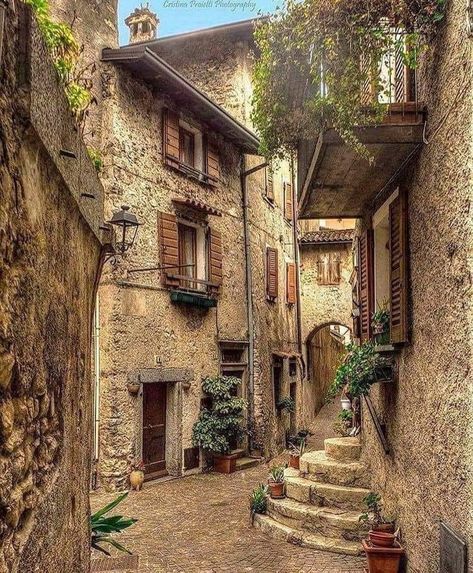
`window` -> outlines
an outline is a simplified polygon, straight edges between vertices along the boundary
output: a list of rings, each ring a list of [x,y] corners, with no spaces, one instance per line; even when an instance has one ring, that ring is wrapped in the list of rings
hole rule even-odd
[[[286,302],[289,304],[296,304],[296,267],[295,263],[286,263]]]
[[[209,226],[204,222],[200,223],[192,222],[169,213],[158,213],[159,242],[160,246],[162,271],[161,276],[163,284],[167,287],[203,291],[217,292],[222,283],[222,263],[223,255],[221,235],[219,231]]]
[[[375,213],[372,219],[373,227],[368,229],[361,235],[359,240],[358,293],[360,324],[360,336],[362,340],[368,340],[372,336],[371,317],[377,305],[387,304],[390,311],[390,341],[394,344],[407,342],[407,227],[407,199],[404,192],[396,190],[382,206]]]
[[[147,33],[150,32],[150,23],[148,22],[142,22],[141,26],[141,30],[143,33]]]
[[[273,173],[272,166],[270,165],[266,167],[265,172],[265,195],[266,197],[269,201],[274,202],[274,188]]]
[[[287,221],[291,223],[293,216],[293,203],[292,184],[288,182],[284,182],[284,216]]]
[[[341,265],[340,261],[335,253],[330,253],[321,256],[317,262],[317,284],[324,286],[336,285],[340,284],[341,278]]]
[[[278,250],[267,246],[266,257],[266,295],[268,300],[273,301],[277,298],[278,294]]]
[[[272,376],[273,388],[274,406],[275,412],[280,416],[281,411],[278,406],[281,398],[282,384],[283,367],[283,363],[282,358],[277,356],[273,355],[272,366]]]
[[[195,167],[195,158],[194,160],[195,152],[195,137],[193,133],[180,126],[179,130],[180,144],[180,161],[186,165],[190,167]]]
[[[218,150],[202,131],[184,120],[176,113],[168,109],[163,109],[163,155],[165,164],[178,170],[188,176],[211,185],[217,185],[220,178],[220,166]]]

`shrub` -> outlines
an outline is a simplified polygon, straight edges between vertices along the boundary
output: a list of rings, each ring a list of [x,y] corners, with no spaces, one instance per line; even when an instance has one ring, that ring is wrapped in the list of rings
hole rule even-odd
[[[252,514],[265,514],[267,509],[267,503],[268,485],[260,484],[253,490],[250,496],[250,509]]]

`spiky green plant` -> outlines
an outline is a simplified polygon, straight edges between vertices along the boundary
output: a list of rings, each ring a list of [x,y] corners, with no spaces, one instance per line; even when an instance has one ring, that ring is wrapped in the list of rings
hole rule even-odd
[[[137,519],[124,517],[120,515],[108,516],[105,515],[122,502],[127,496],[129,492],[126,492],[93,514],[90,519],[91,531],[91,547],[109,556],[111,554],[101,545],[108,544],[123,552],[130,554],[132,553],[112,537],[112,533],[120,533],[138,521]]]

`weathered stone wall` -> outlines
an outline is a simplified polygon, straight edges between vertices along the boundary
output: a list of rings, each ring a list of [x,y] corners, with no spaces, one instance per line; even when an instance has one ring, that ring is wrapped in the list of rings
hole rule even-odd
[[[352,244],[308,244],[300,243],[301,261],[301,291],[302,337],[304,348],[305,365],[311,364],[309,354],[311,337],[317,329],[329,324],[338,324],[351,328],[352,324],[352,288],[349,281],[353,269]],[[310,426],[325,397],[326,385],[320,386],[313,378],[311,372],[307,372],[307,379],[304,383],[302,399],[302,409],[301,424],[304,428]],[[317,281],[317,261],[328,255],[339,257],[341,265],[341,279],[339,285],[320,285]]]
[[[466,33],[466,5],[460,0],[447,3],[447,18],[441,25],[432,46],[423,57],[419,75],[420,98],[427,106],[429,115],[426,138],[428,142],[404,177],[408,189],[410,341],[396,356],[399,369],[398,381],[391,385],[382,385],[371,390],[375,406],[386,428],[391,454],[385,456],[368,413],[364,411],[363,452],[371,466],[373,490],[382,492],[387,512],[396,516],[408,555],[408,570],[417,573],[433,573],[439,571],[439,522],[446,522],[468,541],[470,548],[469,570],[473,570],[473,525],[471,511],[473,495],[473,426],[471,413],[473,408],[472,359],[472,295],[471,291],[472,247],[471,191],[472,187],[472,133],[471,40]]]
[[[96,222],[102,218],[102,190],[91,165],[85,163],[81,190],[96,194],[95,209],[80,204],[80,195],[67,184],[77,176],[76,166],[63,164],[54,145],[58,125],[66,143],[75,131],[62,89],[59,85],[35,25],[22,4],[16,5],[16,12],[7,10],[7,33],[0,70],[2,85],[0,93],[0,468],[0,572],[5,573],[29,573],[35,571],[70,573],[87,571],[89,560],[88,492],[89,480],[91,407],[90,376],[91,320],[101,249]],[[79,155],[85,150],[80,146],[76,149]],[[53,107],[56,115],[48,115]]]

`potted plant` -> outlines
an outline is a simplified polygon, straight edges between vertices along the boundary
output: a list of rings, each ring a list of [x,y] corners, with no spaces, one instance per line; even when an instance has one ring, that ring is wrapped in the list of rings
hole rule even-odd
[[[131,518],[126,518],[119,515],[105,516],[128,496],[128,492],[125,492],[110,503],[90,516],[91,538],[91,547],[96,550],[109,556],[111,555],[103,546],[103,544],[108,544],[121,551],[131,554],[131,552],[114,539],[111,534],[120,532],[134,524],[138,520]]]
[[[354,415],[352,410],[341,410],[338,415],[337,422],[333,426],[334,431],[335,431],[342,436],[345,437],[349,436],[352,428]]]
[[[279,466],[273,466],[270,470],[268,478],[268,482],[271,498],[280,498],[284,497],[285,475],[284,477],[285,466],[281,465]]]
[[[390,339],[389,335],[390,319],[390,313],[388,307],[388,302],[384,301],[372,315],[371,324],[377,345],[383,345],[388,344]]]
[[[138,491],[142,490],[142,486],[144,481],[144,471],[145,467],[144,462],[140,460],[134,463],[129,478],[131,489]]]
[[[367,507],[367,511],[360,516],[360,521],[369,525],[370,529],[368,535],[368,539],[362,541],[363,547],[367,557],[369,573],[397,573],[399,569],[400,561],[404,551],[397,539],[394,530],[394,521],[384,516],[382,512],[382,507],[380,495],[371,491],[364,499],[364,501]]]
[[[192,440],[194,446],[199,446],[205,451],[213,455],[214,470],[221,473],[231,473],[235,471],[237,454],[231,454],[232,444],[237,443],[244,435],[242,424],[243,418],[242,413],[247,404],[244,400],[234,395],[241,380],[235,377],[223,376],[205,378],[201,386],[208,398],[207,406],[202,409],[194,426]]]
[[[278,409],[281,411],[285,410],[289,413],[294,413],[295,411],[296,406],[295,401],[292,397],[288,396],[285,396],[280,399],[277,405]]]
[[[341,403],[342,409],[347,411],[351,410],[352,407],[350,398],[349,398],[344,394],[343,394],[341,399]]]
[[[300,457],[304,454],[306,447],[306,438],[300,438],[297,443],[292,443],[289,450],[290,454],[289,462],[289,466],[295,469],[300,469]]]
[[[267,505],[268,485],[260,484],[253,490],[250,496],[250,509],[251,515],[252,521],[255,514],[265,514],[267,509]]]

